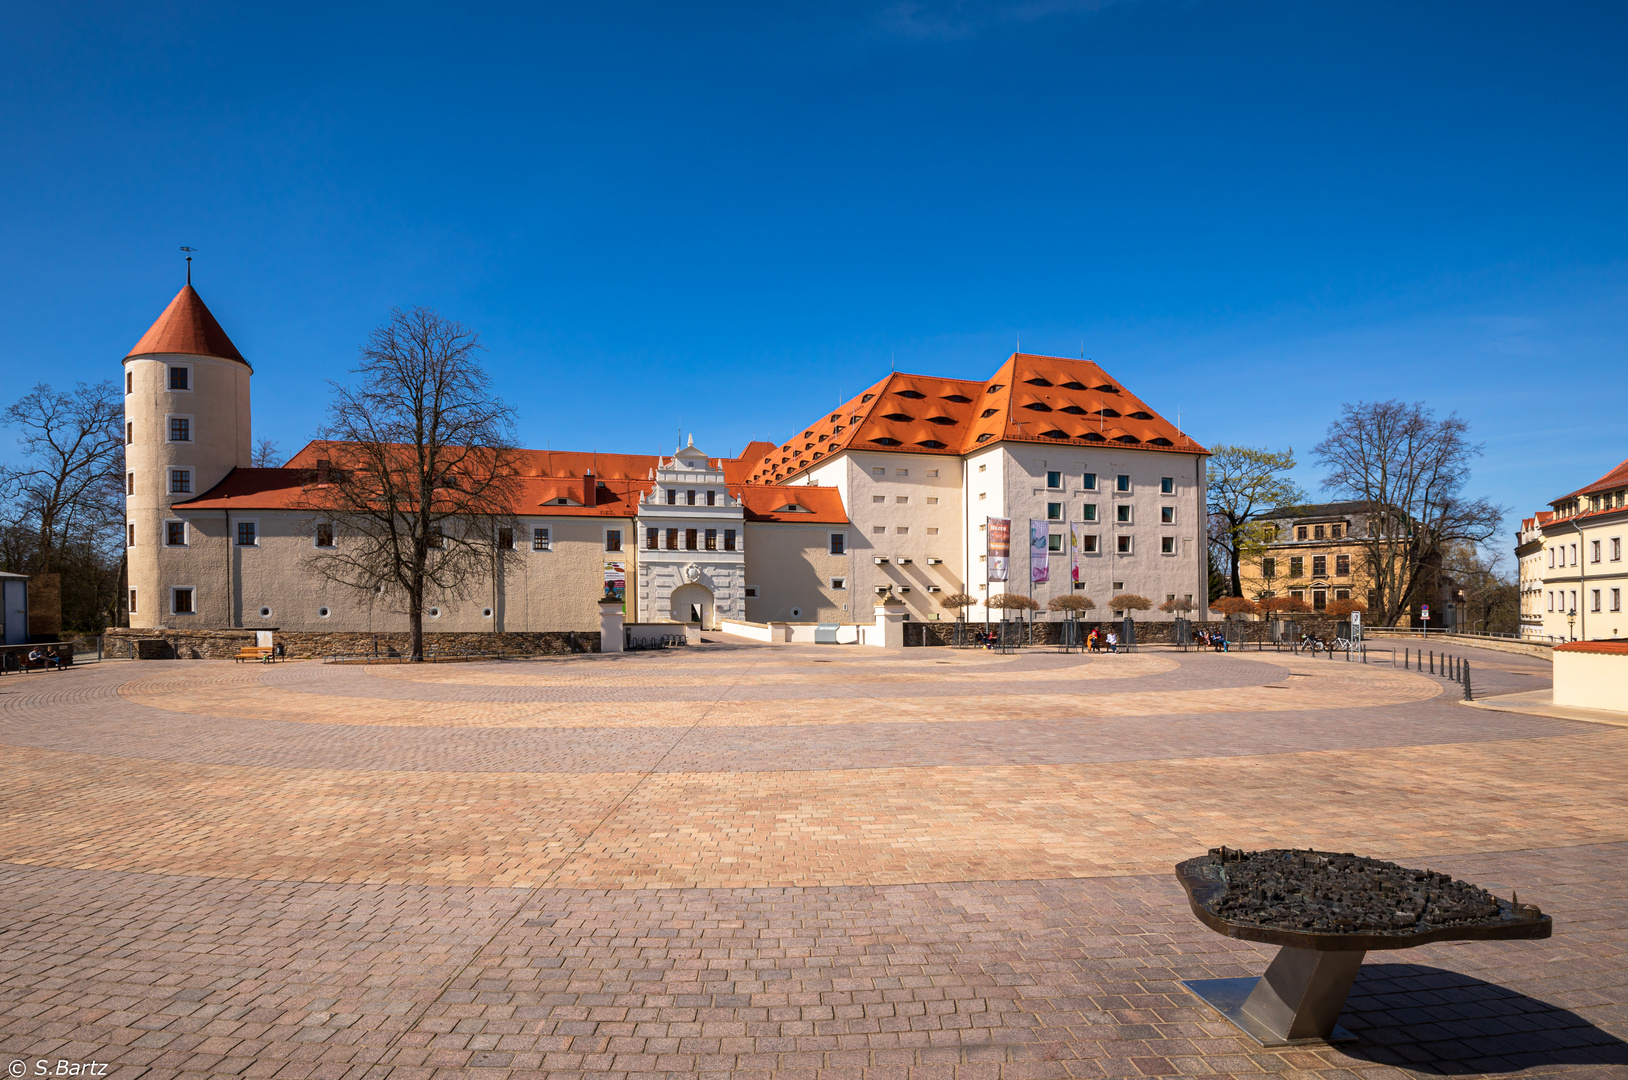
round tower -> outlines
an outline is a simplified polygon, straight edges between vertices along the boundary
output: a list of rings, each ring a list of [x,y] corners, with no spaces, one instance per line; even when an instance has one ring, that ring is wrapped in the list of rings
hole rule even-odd
[[[124,359],[127,530],[130,626],[213,629],[229,624],[224,582],[228,537],[202,515],[177,516],[172,508],[209,490],[235,468],[251,465],[250,367],[190,283],[190,279]]]

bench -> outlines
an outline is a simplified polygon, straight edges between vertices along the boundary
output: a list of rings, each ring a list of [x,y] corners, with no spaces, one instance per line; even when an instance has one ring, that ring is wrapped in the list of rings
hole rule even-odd
[[[241,662],[245,660],[266,663],[273,662],[275,658],[274,647],[244,647],[234,656],[234,661]]]

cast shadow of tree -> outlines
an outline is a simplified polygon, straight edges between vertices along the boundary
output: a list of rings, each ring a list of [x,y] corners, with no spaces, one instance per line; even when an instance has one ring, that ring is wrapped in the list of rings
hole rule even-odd
[[[1349,1056],[1427,1074],[1505,1073],[1551,1065],[1628,1065],[1628,1043],[1572,1012],[1472,976],[1419,964],[1384,963],[1363,965],[1339,1021],[1361,1040],[1358,1044],[1340,1048]]]

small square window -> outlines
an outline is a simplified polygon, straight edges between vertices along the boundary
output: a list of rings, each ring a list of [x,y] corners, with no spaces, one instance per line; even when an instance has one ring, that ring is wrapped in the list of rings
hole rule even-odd
[[[1048,539],[1048,552],[1058,552],[1062,551],[1062,544],[1063,538],[1061,534],[1049,534]]]
[[[606,529],[604,536],[604,550],[611,552],[618,552],[622,550],[622,534],[620,529]]]
[[[845,552],[845,541],[846,537],[845,533],[831,533],[829,536],[829,554],[834,555],[843,555]]]
[[[250,521],[239,521],[237,525],[237,546],[255,546],[257,542],[257,523]]]
[[[1081,520],[1091,522],[1098,520],[1097,515],[1098,508],[1097,504],[1088,503],[1083,505],[1082,510],[1082,516]]]
[[[191,441],[190,419],[185,417],[170,417],[169,422],[169,440],[173,442],[186,442]]]
[[[513,529],[508,527],[500,527],[497,532],[497,548],[504,551],[513,549],[514,545],[514,538]]]
[[[1171,554],[1175,553],[1175,537],[1169,536],[1165,536],[1161,538],[1161,553],[1167,554]]]
[[[830,587],[834,590],[841,590],[846,589],[846,578],[842,577],[834,577],[830,579]]]
[[[1090,472],[1083,473],[1082,484],[1082,488],[1087,491],[1095,491],[1097,487],[1097,474]]]
[[[1175,508],[1172,506],[1162,506],[1160,512],[1160,518],[1161,524],[1173,524],[1175,521]]]
[[[1047,471],[1046,476],[1046,481],[1048,489],[1060,489],[1062,486],[1062,473],[1059,471]]]
[[[1113,592],[1118,593],[1123,592],[1125,587],[1123,581],[1115,581],[1111,583]]]
[[[189,390],[189,368],[182,366],[170,366],[169,371],[169,390]]]
[[[1131,553],[1132,549],[1132,537],[1128,534],[1121,534],[1116,537],[1116,548],[1117,552],[1122,554]]]
[[[327,522],[318,522],[315,528],[314,546],[318,547],[331,548],[335,546],[335,539],[333,525]]]
[[[1116,491],[1121,492],[1129,492],[1132,490],[1131,485],[1131,477],[1127,474],[1118,474],[1116,478]]]
[[[758,591],[756,587],[744,587],[744,594],[746,598],[758,598]]]
[[[171,469],[170,474],[170,492],[173,494],[190,493],[192,489],[191,478],[191,470],[185,469]]]
[[[194,613],[194,603],[193,588],[188,588],[177,587],[172,589],[172,611],[176,614],[189,614]]]
[[[1099,537],[1095,534],[1085,534],[1080,537],[1080,551],[1087,553],[1096,553],[1099,549]]]
[[[1132,520],[1132,506],[1129,504],[1118,504],[1115,506],[1117,523],[1130,523]]]
[[[1059,502],[1051,502],[1047,504],[1047,520],[1058,521],[1063,520],[1063,504]]]
[[[931,536],[935,536],[939,535],[939,529],[936,527],[926,527],[926,535]]]
[[[981,473],[986,471],[987,465],[986,463],[980,463],[978,470]]]
[[[545,552],[551,550],[551,540],[550,529],[546,527],[532,527],[532,551]]]
[[[1160,483],[1160,490],[1162,494],[1173,494],[1174,490],[1174,481],[1172,477],[1162,477]]]
[[[187,544],[186,523],[178,521],[170,521],[165,523],[166,545],[171,546],[184,546]]]

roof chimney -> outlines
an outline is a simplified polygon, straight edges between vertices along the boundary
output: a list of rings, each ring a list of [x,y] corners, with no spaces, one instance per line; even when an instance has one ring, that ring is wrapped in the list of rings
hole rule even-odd
[[[597,483],[593,471],[590,469],[585,471],[583,486],[582,504],[586,507],[594,507],[597,503]]]

